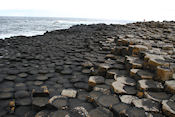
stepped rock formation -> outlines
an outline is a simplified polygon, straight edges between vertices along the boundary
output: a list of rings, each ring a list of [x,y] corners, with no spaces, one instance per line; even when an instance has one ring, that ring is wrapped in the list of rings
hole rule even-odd
[[[133,117],[162,117],[166,116],[175,117],[175,44],[175,22],[165,22],[140,22],[123,25],[107,25],[103,24],[91,25],[79,25],[71,27],[70,29],[48,32],[43,35],[30,37],[25,37],[21,36],[8,38],[0,41],[0,117],[116,117],[120,116]]]

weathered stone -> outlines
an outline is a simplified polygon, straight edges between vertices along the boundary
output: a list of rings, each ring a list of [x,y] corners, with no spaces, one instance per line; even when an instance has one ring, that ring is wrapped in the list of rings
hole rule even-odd
[[[136,99],[132,100],[132,102],[136,107],[141,108],[142,108],[146,111],[159,112],[160,110],[160,104],[158,102],[148,99],[144,98],[142,99]]]
[[[61,72],[61,74],[66,75],[71,75],[73,71],[71,69],[67,68],[63,69]]]
[[[67,98],[66,98],[62,96],[54,96],[50,99],[49,100],[49,104],[50,104],[56,108],[59,109],[63,109],[67,108],[68,104],[68,102]]]
[[[131,107],[127,104],[123,103],[120,103],[113,105],[112,108],[113,111],[115,116],[127,116],[126,111]]]
[[[143,64],[143,60],[139,59],[138,57],[126,56],[125,60],[126,58],[126,65],[127,69],[141,69]]]
[[[16,100],[16,105],[27,106],[27,105],[31,105],[32,103],[32,101],[30,97],[24,97],[26,98],[21,98]]]
[[[105,108],[99,107],[95,109],[90,111],[89,114],[90,117],[113,117],[113,113],[107,109]]]
[[[89,68],[93,67],[93,64],[89,61],[86,62],[81,65],[86,68]]]
[[[116,63],[112,65],[111,68],[113,69],[124,70],[125,68],[126,67],[122,64],[120,64]]]
[[[105,84],[111,86],[112,84],[115,80],[113,79],[106,79],[105,82]]]
[[[79,93],[78,91],[78,96],[77,97],[79,100],[86,101],[89,94],[89,93],[84,91],[80,91]]]
[[[102,95],[97,99],[96,103],[101,106],[103,106],[109,108],[110,107],[111,109],[112,105],[119,103],[119,101],[118,97],[109,95]]]
[[[45,75],[40,75],[35,78],[38,80],[44,81],[48,79],[49,78]]]
[[[77,99],[69,99],[69,108],[73,109],[77,107],[81,107],[85,108],[88,112],[94,108],[95,107],[91,104]]]
[[[115,93],[120,94],[136,94],[136,88],[132,86],[126,86],[128,85],[121,83],[123,82],[117,81],[116,81],[112,83],[112,87]]]
[[[112,65],[105,63],[101,64],[99,64],[98,69],[98,74],[102,75],[102,76],[106,75],[107,70],[112,67],[110,66]]]
[[[69,117],[69,113],[67,111],[63,110],[60,110],[53,112],[48,116],[51,117]]]
[[[82,73],[86,74],[90,74],[91,72],[91,70],[89,69],[84,69],[83,68]]]
[[[147,47],[143,45],[129,45],[129,50],[128,50],[130,55],[136,56],[137,55],[142,51],[148,50],[148,47]]]
[[[141,90],[153,90],[158,91],[156,90],[161,90],[165,87],[162,85],[162,83],[156,81],[150,80],[139,80],[138,83],[138,88]]]
[[[77,94],[77,91],[72,89],[64,89],[61,93],[62,96],[70,97],[75,98]]]
[[[108,70],[106,74],[106,78],[113,79],[115,75],[117,75],[119,72],[119,70],[113,69],[109,70]]]
[[[113,88],[115,93],[123,94],[127,93],[124,89],[125,84],[123,84],[119,81],[116,81],[112,83],[112,88]]]
[[[123,84],[130,85],[131,86],[135,86],[136,84],[135,80],[131,78],[123,76],[124,77],[114,77],[115,80],[122,83]]]
[[[100,76],[90,76],[88,82],[89,85],[93,87],[98,84],[100,84],[104,83],[104,77]]]
[[[36,81],[35,80],[34,85],[39,86],[43,84],[43,81]]]
[[[173,101],[163,100],[162,103],[162,109],[164,113],[168,116],[175,117],[175,102]]]
[[[127,104],[131,104],[134,99],[138,99],[138,97],[130,95],[124,95],[120,96],[121,103],[122,102]]]
[[[25,83],[19,83],[15,84],[15,90],[26,90],[27,88]]]
[[[71,110],[71,115],[75,116],[76,117],[80,117],[78,116],[83,117],[81,116],[85,117],[89,117],[88,111],[83,107],[82,106],[78,106],[74,108]]]
[[[15,94],[15,98],[19,98],[28,97],[30,96],[30,93],[27,91],[17,91]]]
[[[8,99],[13,97],[13,93],[7,92],[3,92],[1,93],[0,94],[0,99]]]
[[[98,91],[103,93],[104,94],[110,94],[110,86],[106,85],[96,85],[93,89],[94,91]]]
[[[21,73],[17,75],[20,76],[18,77],[24,78],[28,76],[28,74],[26,73]]]
[[[48,104],[49,98],[47,97],[34,97],[32,100],[32,104],[37,107],[40,108],[44,107]]]
[[[34,116],[37,117],[48,117],[50,112],[46,110],[43,110],[39,112]]]
[[[103,93],[101,92],[93,91],[91,92],[90,92],[88,97],[87,98],[89,102],[93,102],[97,100],[99,96],[100,97]]]
[[[158,66],[157,69],[156,73],[157,75],[156,79],[163,81],[169,80],[171,77],[172,79],[173,73],[170,69],[164,67]]]
[[[32,96],[35,97],[48,97],[49,95],[49,91],[47,87],[48,86],[43,86],[39,88],[36,88],[32,89]]]
[[[150,54],[146,54],[144,58],[144,67],[151,69],[153,71],[155,71],[156,70],[158,66],[163,66],[168,67],[169,65],[169,63],[165,62],[165,60],[162,56],[158,55]]]
[[[89,87],[88,83],[80,82],[78,82],[74,84],[74,87],[81,89],[89,90]]]
[[[127,109],[126,114],[131,117],[146,117],[146,115],[144,109],[134,107],[130,107],[132,108]]]
[[[171,94],[168,94],[164,92],[144,92],[144,94],[146,97],[155,101],[161,102],[163,100],[168,100],[170,98]]]
[[[167,90],[175,94],[175,80],[168,80],[170,81],[165,81],[165,85],[166,89]]]
[[[130,77],[135,78],[137,73],[140,69],[130,69],[130,74],[129,72],[130,76]]]
[[[18,106],[15,110],[15,115],[18,117],[22,117],[32,110],[31,106]]]
[[[13,92],[14,90],[13,86],[12,88],[10,87],[1,87],[0,90],[0,92]]]
[[[153,73],[143,70],[142,71],[141,69],[137,71],[137,74],[138,78],[143,79],[153,79],[154,75]]]
[[[9,76],[5,77],[6,80],[10,80],[14,81],[17,77],[14,75],[7,75]]]

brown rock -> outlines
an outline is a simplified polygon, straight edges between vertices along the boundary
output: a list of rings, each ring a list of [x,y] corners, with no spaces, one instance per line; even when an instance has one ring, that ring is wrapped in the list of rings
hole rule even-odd
[[[173,73],[170,69],[164,67],[158,66],[157,69],[157,73],[156,71],[157,76],[156,79],[163,81],[169,80],[171,77],[172,79]]]

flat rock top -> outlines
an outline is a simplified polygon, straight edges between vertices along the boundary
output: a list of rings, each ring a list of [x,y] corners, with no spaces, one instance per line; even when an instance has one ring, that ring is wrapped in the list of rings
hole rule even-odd
[[[48,32],[42,35],[27,37],[21,36],[8,38],[4,40],[0,40],[0,110],[0,116],[8,117],[9,116],[25,117],[32,116],[51,116],[55,117],[72,115],[70,117],[77,117],[82,116],[89,117],[106,117],[125,116],[144,117],[148,113],[156,112],[158,115],[169,116],[169,113],[174,116],[174,106],[169,101],[174,101],[174,80],[170,80],[171,73],[163,72],[164,74],[160,77],[165,77],[166,81],[159,81],[154,78],[156,74],[152,69],[159,64],[174,69],[174,62],[175,22],[138,22],[136,23],[121,25],[107,25],[103,24],[85,25],[77,25],[67,29]],[[132,68],[127,68],[125,57],[129,55],[128,59]],[[130,55],[130,51],[135,54]],[[164,107],[160,107],[161,103]],[[170,71],[169,69],[163,71]],[[128,74],[129,71],[131,75]]]

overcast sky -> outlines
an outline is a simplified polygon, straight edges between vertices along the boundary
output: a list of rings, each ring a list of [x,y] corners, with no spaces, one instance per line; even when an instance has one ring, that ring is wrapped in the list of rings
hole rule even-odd
[[[175,0],[1,0],[0,5],[0,16],[46,16],[53,17],[68,17],[89,18],[102,18],[107,19],[126,20],[130,20],[143,21],[144,19],[148,21],[149,20],[160,20],[158,21],[167,20],[175,20]]]

